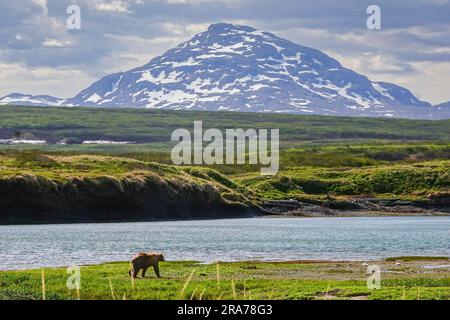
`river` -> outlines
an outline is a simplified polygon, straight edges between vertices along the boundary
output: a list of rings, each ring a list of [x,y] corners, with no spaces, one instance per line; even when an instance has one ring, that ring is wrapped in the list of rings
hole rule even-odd
[[[167,260],[197,260],[201,262],[251,260],[368,260],[394,256],[409,255],[450,256],[450,217],[349,217],[347,218],[264,218],[130,223],[114,223],[0,226],[0,270],[93,264],[103,262],[129,260],[135,253],[142,251],[162,251]]]

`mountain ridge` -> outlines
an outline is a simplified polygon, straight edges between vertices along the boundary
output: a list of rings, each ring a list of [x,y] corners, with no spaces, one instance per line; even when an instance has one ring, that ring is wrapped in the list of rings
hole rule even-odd
[[[380,117],[392,117],[425,119],[450,118],[450,110],[432,108],[430,103],[419,100],[407,89],[392,83],[372,81],[367,77],[342,66],[337,60],[316,49],[299,45],[270,33],[247,26],[218,23],[210,26],[207,31],[197,34],[192,38],[161,55],[152,59],[145,65],[123,72],[108,75],[95,82],[73,97],[63,101],[60,105],[176,109],[193,110],[259,112]]]
[[[433,106],[435,108],[450,108],[450,101],[446,101],[448,102],[444,102]]]
[[[5,104],[19,104],[27,106],[58,106],[62,105],[66,100],[48,95],[33,95],[14,92],[0,98],[0,105]]]

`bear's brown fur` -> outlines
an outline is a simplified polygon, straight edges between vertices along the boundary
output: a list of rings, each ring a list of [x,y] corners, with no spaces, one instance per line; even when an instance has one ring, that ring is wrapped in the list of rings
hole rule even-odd
[[[142,276],[144,279],[147,269],[151,266],[153,266],[154,271],[157,277],[160,278],[159,267],[159,262],[165,262],[163,254],[159,253],[145,253],[141,252],[134,256],[131,261],[131,270],[127,273],[135,279],[142,268]]]

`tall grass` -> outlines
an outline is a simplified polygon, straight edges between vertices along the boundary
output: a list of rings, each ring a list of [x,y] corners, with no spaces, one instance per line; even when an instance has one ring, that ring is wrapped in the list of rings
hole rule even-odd
[[[41,270],[41,279],[42,295],[42,300],[46,300],[46,287],[45,274],[45,270]]]

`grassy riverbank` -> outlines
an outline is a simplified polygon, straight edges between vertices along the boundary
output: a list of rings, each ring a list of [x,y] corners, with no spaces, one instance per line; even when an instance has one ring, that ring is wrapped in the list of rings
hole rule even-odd
[[[258,206],[263,206],[272,213],[286,213],[286,208],[266,206],[267,200],[281,200],[292,199],[298,202],[293,208],[295,215],[335,216],[351,211],[363,216],[382,212],[408,214],[430,214],[450,211],[450,160],[439,160],[381,164],[358,167],[328,167],[300,166],[287,168],[274,177],[265,177],[253,172],[226,175],[210,168],[166,165],[132,158],[97,155],[76,155],[47,153],[36,150],[34,151],[0,153],[0,224],[130,221],[144,221],[168,219],[213,218],[241,217],[259,215],[264,213]]]
[[[423,199],[437,192],[443,192],[450,189],[450,161],[431,161],[427,162],[377,165],[362,167],[328,167],[328,168],[308,166],[288,168],[274,177],[264,177],[257,174],[239,175],[237,181],[267,199],[318,199],[333,196],[340,198],[362,197],[395,198],[409,200]]]
[[[226,299],[355,299],[359,300],[372,299],[403,300],[432,299],[450,299],[450,260],[446,258],[403,257],[368,263],[381,266],[381,289],[367,289],[366,267],[360,262],[287,262],[282,263],[266,262],[246,262],[207,264],[199,264],[195,262],[166,262],[161,264],[162,279],[158,279],[150,272],[147,279],[138,278],[133,283],[127,275],[128,263],[123,262],[81,267],[81,288],[79,292],[67,289],[66,283],[68,276],[65,268],[49,268],[41,270],[6,271],[0,272],[0,299],[42,299],[44,294],[46,299]],[[401,265],[396,267],[395,261],[399,261]]]
[[[257,206],[265,206],[267,200],[275,201],[292,199],[298,202],[294,207],[263,207],[272,213],[321,216],[347,214],[368,215],[372,213],[403,214],[434,214],[438,212],[450,213],[450,120],[438,121],[356,118],[214,112],[81,108],[41,108],[1,106],[0,111],[0,166],[0,223],[44,223],[65,222],[144,221],[162,219],[216,218],[248,216],[261,213]],[[193,167],[172,166],[170,133],[177,128],[192,128],[194,122],[202,119],[204,129],[209,128],[280,128],[280,171],[276,177],[262,177],[258,165],[216,165]],[[44,144],[19,144],[23,141],[38,140],[48,142]],[[84,144],[87,140],[107,143]],[[128,141],[132,144],[113,144]]]
[[[203,218],[243,217],[257,214],[260,210],[245,196],[249,193],[218,172],[207,168],[176,167],[124,158],[97,156],[52,156],[33,152],[20,154],[13,156],[0,156],[0,224],[57,223],[84,222],[140,221]]]

